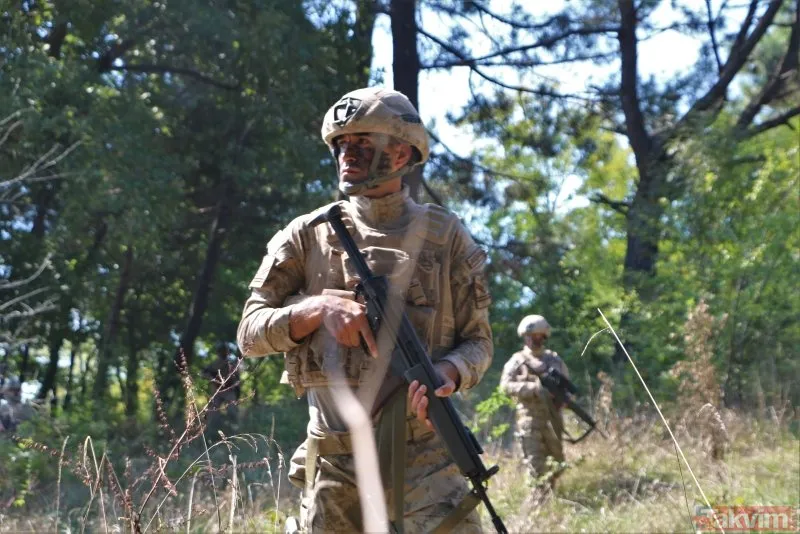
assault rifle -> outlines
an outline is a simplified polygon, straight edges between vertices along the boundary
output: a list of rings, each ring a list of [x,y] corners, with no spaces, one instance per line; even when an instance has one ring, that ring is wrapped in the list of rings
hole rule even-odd
[[[486,481],[500,470],[497,465],[487,469],[479,456],[484,452],[474,436],[461,420],[450,399],[437,397],[434,393],[442,384],[425,349],[401,304],[391,303],[388,294],[388,279],[384,276],[377,276],[372,273],[364,258],[342,220],[340,206],[336,204],[317,217],[311,225],[328,222],[353,263],[360,279],[358,291],[364,299],[371,330],[375,335],[383,327],[393,328],[395,347],[390,360],[392,373],[403,378],[409,383],[416,380],[427,389],[429,418],[451,457],[462,473],[472,484],[471,494],[483,502],[498,533],[507,534],[506,528],[489,500],[486,489]]]
[[[567,434],[567,441],[574,444],[579,442],[586,438],[593,430],[597,430],[604,438],[608,439],[608,436],[597,426],[597,422],[574,400],[575,396],[579,395],[579,390],[570,380],[554,367],[545,367],[544,365],[535,368],[526,362],[526,365],[532,372],[538,376],[542,384],[553,397],[558,405],[567,407],[579,418],[589,426],[588,430],[578,438],[573,438]]]

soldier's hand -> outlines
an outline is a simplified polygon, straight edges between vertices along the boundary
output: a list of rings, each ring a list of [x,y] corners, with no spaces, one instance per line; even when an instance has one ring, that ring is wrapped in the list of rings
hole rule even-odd
[[[438,397],[449,397],[456,391],[460,380],[460,376],[456,367],[451,363],[447,361],[440,361],[433,364],[438,374],[442,385],[435,390],[434,394]],[[434,430],[432,424],[428,417],[427,412],[429,400],[425,395],[427,391],[427,387],[415,380],[409,385],[408,396],[411,402],[411,409],[416,415],[418,420],[425,423],[430,430]]]
[[[376,341],[370,328],[366,313],[366,306],[358,302],[336,296],[326,296],[324,307],[323,325],[334,336],[338,343],[350,347],[359,347],[363,338],[371,356],[377,359],[378,353]]]

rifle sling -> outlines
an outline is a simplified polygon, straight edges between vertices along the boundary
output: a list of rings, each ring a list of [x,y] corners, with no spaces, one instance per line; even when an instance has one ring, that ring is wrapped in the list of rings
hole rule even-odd
[[[450,514],[443,519],[432,532],[432,534],[446,534],[455,531],[455,528],[481,503],[481,499],[471,490],[453,510]]]
[[[404,389],[395,393],[386,404],[375,429],[379,463],[384,488],[389,489],[388,494],[387,511],[394,533],[403,534],[404,530],[403,526],[405,486],[405,467],[407,455],[406,416],[406,393]]]

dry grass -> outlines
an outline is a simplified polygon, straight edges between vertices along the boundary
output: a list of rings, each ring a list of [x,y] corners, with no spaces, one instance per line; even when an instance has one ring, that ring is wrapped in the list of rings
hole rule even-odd
[[[55,494],[55,506],[51,508],[43,501],[29,508],[43,509],[33,517],[0,514],[0,532],[128,532],[138,534],[152,532],[282,532],[283,517],[279,511],[289,493],[285,482],[283,453],[271,435],[249,434],[226,436],[220,432],[218,441],[210,444],[206,439],[206,417],[214,402],[216,395],[228,387],[226,379],[204,406],[198,406],[194,393],[194,383],[187,372],[182,371],[182,381],[187,400],[182,428],[176,429],[169,423],[158,391],[154,391],[156,412],[163,437],[158,446],[146,447],[148,457],[144,461],[125,458],[124,472],[120,473],[107,451],[97,451],[93,439],[88,435],[74,451],[67,451],[67,439],[59,450],[29,439],[15,438],[23,449],[50,457],[58,474],[56,486],[52,492],[40,487],[43,494]],[[82,506],[62,510],[61,497],[75,491],[74,480],[80,481],[89,498]],[[62,484],[62,472],[73,475],[73,485]],[[259,460],[241,463],[238,459],[242,456],[255,457]],[[35,487],[35,481],[30,480],[27,487]]]
[[[58,449],[36,442],[23,442],[27,448],[51,462],[59,480],[53,492],[40,487],[42,495],[56,496],[48,502],[44,497],[24,515],[0,515],[0,532],[268,532],[281,533],[286,516],[297,509],[298,493],[286,483],[284,454],[270,436],[247,434],[225,437],[212,444],[206,443],[204,415],[212,401],[200,408],[190,399],[181,430],[173,428],[159,409],[163,437],[161,448],[150,450],[147,458],[125,460],[122,474],[106,452],[97,450],[88,436],[72,452],[65,441]],[[702,502],[661,423],[650,411],[622,418],[612,414],[613,381],[604,376],[596,404],[611,438],[606,441],[596,434],[578,445],[566,447],[568,468],[561,478],[555,496],[544,503],[533,498],[533,485],[517,451],[498,451],[485,463],[498,462],[502,471],[490,481],[490,497],[511,532],[693,532],[691,517]],[[783,405],[779,417],[760,420],[716,409],[709,403],[676,415],[685,422],[676,436],[712,505],[788,505],[800,507],[800,441],[788,430],[795,412]],[[66,505],[71,489],[61,480],[67,476],[79,480],[89,497],[81,506]],[[726,456],[715,453],[713,442],[730,444]],[[184,387],[194,387],[190,378],[184,377]],[[256,456],[257,460],[243,463],[240,458]],[[486,533],[493,529],[484,515]]]
[[[703,500],[682,467],[671,442],[657,419],[640,417],[616,421],[616,431],[608,442],[595,434],[580,445],[566,446],[568,469],[561,479],[554,499],[541,503],[532,500],[532,482],[519,466],[520,458],[502,452],[496,460],[503,469],[491,484],[490,493],[511,532],[695,532],[690,518]],[[703,433],[682,435],[681,445],[712,505],[785,505],[800,506],[800,442],[785,428],[728,413],[722,415],[731,438],[731,449],[726,461],[720,462],[707,453]],[[487,532],[492,532],[488,520],[484,526]]]
[[[616,429],[608,442],[595,434],[577,446],[566,446],[568,469],[561,478],[555,497],[544,503],[532,501],[532,482],[520,465],[520,457],[508,451],[500,451],[485,462],[500,462],[501,472],[490,482],[490,496],[511,532],[690,532],[694,506],[702,503],[683,466],[683,481],[674,449],[658,419],[641,415],[612,421],[610,427]],[[286,487],[281,454],[261,437],[238,436],[219,441],[199,453],[177,477],[163,475],[150,505],[142,511],[142,532],[281,532],[286,516],[297,508],[297,492]],[[800,443],[784,425],[778,426],[769,420],[758,421],[728,412],[720,413],[731,439],[731,447],[725,461],[715,460],[706,450],[704,433],[687,431],[678,438],[712,504],[799,505],[797,490],[800,479]],[[130,494],[131,504],[124,503],[129,494],[114,479],[106,457],[93,451],[90,439],[83,447],[79,474],[85,468],[94,493],[84,506],[54,513],[57,503],[35,517],[0,517],[0,532],[56,532],[56,520],[64,532],[134,532],[125,511],[141,503],[143,492]],[[255,447],[266,452],[262,461],[245,465],[236,461],[237,453]],[[43,450],[57,463],[61,450]],[[493,532],[487,517],[484,531]]]

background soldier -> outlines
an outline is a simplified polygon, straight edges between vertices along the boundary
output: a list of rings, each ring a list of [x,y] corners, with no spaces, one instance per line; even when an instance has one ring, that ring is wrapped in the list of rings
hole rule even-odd
[[[548,465],[548,458],[560,463],[564,461],[563,445],[561,439],[564,427],[561,407],[557,406],[549,392],[543,387],[534,369],[545,369],[553,367],[568,378],[568,371],[562,359],[554,352],[544,348],[544,342],[550,335],[551,328],[545,318],[539,315],[529,315],[522,320],[517,329],[518,335],[523,338],[525,346],[522,350],[514,354],[504,366],[500,386],[502,391],[516,400],[517,431],[516,435],[520,442],[524,458],[534,479],[554,490],[559,471],[558,466]]]
[[[11,374],[6,364],[0,364],[0,431],[4,431],[13,432],[21,420],[21,384],[18,377]]]
[[[326,114],[321,132],[334,157],[339,177],[339,189],[350,198],[340,203],[345,223],[374,274],[389,276],[394,294],[403,299],[409,318],[429,352],[443,384],[434,394],[442,397],[475,386],[491,362],[492,342],[487,309],[490,301],[483,275],[485,256],[455,215],[439,206],[415,204],[401,178],[428,158],[428,136],[415,108],[403,94],[390,90],[368,87],[346,94]],[[357,301],[353,290],[358,279],[329,224],[310,225],[315,216],[330,206],[294,220],[270,241],[261,266],[251,284],[252,294],[245,305],[237,339],[246,357],[286,351],[286,379],[300,395],[307,392],[310,411],[307,439],[292,458],[291,480],[307,490],[301,509],[301,525],[309,531],[364,532],[348,428],[329,386],[344,383],[356,389],[375,376],[378,347],[367,320],[364,305]],[[428,422],[425,392],[416,382],[389,395],[383,404],[363,407],[373,415],[390,521],[410,532],[430,532],[440,525],[445,531],[470,532],[481,531],[477,514],[456,510],[469,488]],[[400,454],[406,462],[390,462]],[[388,359],[392,347],[379,356]]]
[[[229,428],[235,428],[238,416],[238,407],[237,402],[240,396],[241,389],[240,376],[236,360],[232,359],[229,345],[224,342],[220,342],[215,345],[216,359],[203,369],[203,376],[209,380],[208,394],[211,399],[209,407],[208,426],[213,432],[224,425]],[[221,411],[225,410],[224,417]]]

